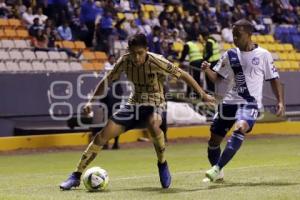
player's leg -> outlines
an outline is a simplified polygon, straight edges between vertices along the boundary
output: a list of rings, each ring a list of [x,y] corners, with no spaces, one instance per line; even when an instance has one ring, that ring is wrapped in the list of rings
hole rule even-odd
[[[63,190],[68,190],[72,188],[72,187],[76,187],[80,185],[80,178],[82,173],[86,168],[95,158],[101,149],[103,145],[105,145],[107,141],[119,135],[123,132],[124,132],[125,128],[123,125],[120,125],[111,120],[109,120],[105,127],[98,133],[96,135],[92,141],[84,152],[75,170],[68,179],[61,184],[60,187]]]
[[[165,156],[165,138],[164,133],[160,127],[163,122],[163,120],[162,115],[156,112],[154,112],[148,117],[147,122],[147,127],[150,133],[152,140],[157,156],[158,162],[157,166],[158,165],[160,180],[161,183],[163,188],[167,188],[170,186],[171,182],[171,177],[168,166]]]
[[[210,170],[206,173],[207,177],[214,181],[220,172],[221,169],[233,158],[236,153],[240,148],[244,140],[245,136],[246,133],[251,131],[252,128],[256,120],[258,112],[257,108],[255,107],[254,107],[243,106],[238,109],[236,116],[237,120],[235,128],[232,135],[229,139],[225,148],[217,164]]]
[[[235,122],[235,119],[236,107],[231,105],[225,105],[223,104],[219,106],[218,111],[215,116],[212,124],[210,129],[211,135],[209,140],[208,143],[207,153],[209,162],[210,162],[211,166],[213,166],[217,164],[219,159],[220,159],[221,151],[220,145],[227,133],[231,128]],[[212,180],[209,178],[205,178],[204,177],[203,182],[216,181],[222,181],[224,177],[224,174],[222,170],[218,175],[215,179],[216,180]]]

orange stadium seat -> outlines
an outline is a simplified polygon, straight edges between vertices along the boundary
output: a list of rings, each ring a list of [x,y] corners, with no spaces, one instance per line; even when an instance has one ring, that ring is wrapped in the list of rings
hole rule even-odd
[[[83,62],[82,65],[85,70],[94,70],[94,66],[93,63],[85,62]]]
[[[14,39],[17,38],[17,34],[15,30],[13,29],[4,29],[4,33],[6,38],[10,38]]]
[[[7,19],[0,18],[0,26],[3,27],[9,26],[8,21]]]
[[[16,30],[17,37],[21,39],[25,39],[29,38],[29,34],[27,30],[22,29],[20,30]]]
[[[275,41],[273,35],[265,35],[265,38],[266,42],[273,43]]]
[[[107,61],[108,58],[105,52],[97,51],[95,53],[95,58],[100,61]]]
[[[8,19],[8,22],[9,26],[13,27],[17,28],[15,27],[20,27],[21,25],[21,21],[18,19]]]
[[[62,41],[62,44],[64,48],[74,49],[75,47],[75,45],[73,41]]]
[[[96,57],[95,56],[94,52],[86,51],[84,52],[83,53],[84,59],[87,60],[95,60]]]
[[[84,42],[80,41],[76,41],[74,42],[75,46],[75,49],[86,49],[86,46]]]
[[[93,63],[93,68],[98,71],[100,71],[104,69],[104,63],[102,62],[93,62],[92,65]]]

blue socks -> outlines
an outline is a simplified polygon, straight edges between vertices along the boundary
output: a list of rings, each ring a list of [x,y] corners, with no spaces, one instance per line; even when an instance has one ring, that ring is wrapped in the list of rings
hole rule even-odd
[[[221,151],[221,150],[220,146],[210,146],[210,143],[207,150],[208,154],[208,158],[211,165],[212,166],[216,165],[220,157]]]
[[[243,142],[244,138],[244,134],[239,131],[234,131],[232,135],[228,141],[226,146],[217,164],[220,168],[221,169],[230,161],[239,149],[241,146]]]

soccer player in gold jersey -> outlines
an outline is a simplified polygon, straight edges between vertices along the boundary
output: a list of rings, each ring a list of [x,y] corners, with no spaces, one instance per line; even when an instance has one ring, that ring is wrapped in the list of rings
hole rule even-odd
[[[147,51],[147,37],[143,34],[137,34],[129,39],[128,44],[129,53],[120,57],[112,71],[100,81],[96,88],[92,97],[84,108],[84,113],[88,114],[92,112],[91,105],[96,101],[97,97],[103,93],[107,85],[114,81],[118,80],[122,72],[126,74],[128,80],[134,85],[134,91],[132,92],[126,105],[115,113],[108,121],[104,128],[97,134],[84,152],[75,170],[65,182],[61,183],[60,188],[65,191],[80,185],[80,178],[82,173],[93,159],[94,160],[104,144],[109,140],[129,130],[134,128],[138,125],[142,125],[149,130],[157,156],[160,181],[163,188],[168,188],[171,183],[171,178],[164,152],[165,146],[164,134],[160,126],[165,118],[162,114],[165,108],[165,101],[163,87],[163,83],[167,75],[172,75],[183,80],[197,92],[203,101],[214,104],[215,100],[212,96],[206,94],[193,78],[186,72],[177,67],[160,55],[152,53]]]

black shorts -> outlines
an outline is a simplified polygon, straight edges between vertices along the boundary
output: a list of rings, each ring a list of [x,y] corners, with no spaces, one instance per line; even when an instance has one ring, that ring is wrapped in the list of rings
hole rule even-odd
[[[126,131],[136,128],[146,128],[146,123],[149,117],[155,112],[159,114],[162,118],[162,123],[160,127],[165,134],[166,132],[167,127],[166,114],[166,110],[163,109],[158,107],[152,106],[133,105],[129,105],[127,104],[122,107],[117,112],[112,115],[111,120],[120,125],[124,126]]]
[[[256,105],[236,105],[226,104],[222,104],[218,106],[218,111],[215,116],[212,124],[210,129],[211,133],[224,137],[227,133],[232,127],[236,121],[243,120],[247,122],[250,128],[247,132],[251,131],[255,123],[257,118],[259,115],[258,109]]]

